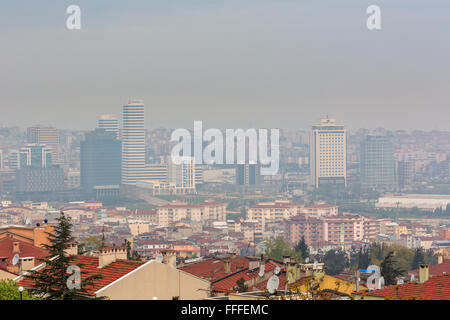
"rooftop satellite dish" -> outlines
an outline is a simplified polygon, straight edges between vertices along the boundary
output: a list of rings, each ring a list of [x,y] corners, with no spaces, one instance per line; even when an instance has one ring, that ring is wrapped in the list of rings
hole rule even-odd
[[[309,259],[310,260],[308,256],[305,260],[305,263],[309,263]]]
[[[163,257],[161,253],[158,253],[155,260],[160,263],[162,263],[163,259]]]
[[[269,279],[266,286],[268,291],[273,294],[278,288],[279,286],[279,279],[276,275],[272,275]]]
[[[274,270],[274,274],[277,275],[281,272],[281,268],[278,266],[276,266]]]
[[[263,277],[265,273],[265,266],[263,263],[260,267],[258,275],[259,277]]]
[[[15,254],[12,260],[12,262],[13,266],[17,265],[17,264],[19,261],[19,255],[17,254]]]
[[[385,285],[384,277],[380,277],[377,284],[377,289],[383,289]]]

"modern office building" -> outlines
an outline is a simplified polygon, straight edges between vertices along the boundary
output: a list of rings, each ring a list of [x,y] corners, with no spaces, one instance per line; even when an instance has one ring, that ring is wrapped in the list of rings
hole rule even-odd
[[[16,170],[20,168],[19,155],[19,151],[17,150],[12,150],[14,151],[10,151],[8,155],[7,166],[10,170]]]
[[[311,184],[316,188],[322,185],[337,185],[346,186],[346,130],[343,125],[336,124],[335,120],[326,118],[321,120],[319,124],[312,127],[310,147]]]
[[[60,191],[64,188],[64,170],[58,166],[52,164],[52,149],[48,148],[44,145],[40,144],[29,144],[19,150],[16,171],[16,192],[23,193],[51,192]]]
[[[407,188],[411,186],[414,178],[415,169],[414,166],[414,161],[397,161],[396,164],[396,170],[397,184],[399,189],[402,190]]]
[[[79,188],[81,184],[80,181],[80,171],[69,171],[67,175],[68,184],[68,188],[71,189],[75,189]]]
[[[196,172],[195,157],[180,157],[178,163],[174,163],[171,158],[169,161],[168,168],[168,182],[180,188],[194,189],[195,191],[196,185]]]
[[[236,167],[236,184],[239,185],[247,185],[245,186],[257,185],[261,183],[260,169],[260,165],[256,164],[237,164]]]
[[[27,131],[27,137],[28,143],[33,144],[41,144],[46,146],[51,149],[52,153],[52,162],[55,164],[60,164],[60,146],[59,135],[58,130],[52,127],[44,126],[36,126],[32,127],[29,127]]]
[[[23,167],[17,171],[16,180],[17,188],[16,190],[21,193],[29,193],[52,192],[59,191],[63,190],[64,186],[64,170],[58,166],[51,166],[53,167],[39,168],[27,167]]]
[[[98,189],[105,189],[106,187],[117,190],[120,188],[121,181],[122,151],[122,146],[121,141],[117,140],[115,132],[108,132],[103,129],[97,129],[86,134],[85,140],[81,142],[80,151],[80,184],[86,193],[92,193]]]
[[[145,133],[144,102],[140,100],[131,100],[123,107],[122,124],[122,183],[125,185],[135,185],[137,181],[144,180],[146,179],[146,156]]]
[[[99,129],[103,129],[107,132],[111,132],[115,134],[116,138],[119,139],[119,124],[117,116],[113,114],[105,114],[101,115],[98,121],[98,127]]]
[[[391,190],[395,188],[395,165],[393,145],[391,141],[387,136],[379,135],[367,135],[361,143],[360,150],[360,164],[361,184],[365,187],[384,190]]]
[[[19,168],[29,167],[34,168],[44,168],[51,167],[53,162],[52,159],[52,149],[47,147],[42,144],[29,144],[19,150]]]
[[[3,150],[0,150],[0,169],[3,169],[4,167],[4,163]]]
[[[146,181],[156,181],[168,183],[168,165],[165,163],[157,163],[155,164],[147,164],[145,169],[146,173]]]

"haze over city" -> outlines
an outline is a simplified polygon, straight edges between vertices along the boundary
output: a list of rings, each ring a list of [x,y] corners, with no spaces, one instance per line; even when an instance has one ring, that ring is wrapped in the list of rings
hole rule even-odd
[[[146,127],[191,128],[194,120],[201,120],[209,127],[229,128],[242,127],[278,127],[294,129],[306,129],[327,114],[342,121],[348,129],[384,127],[390,129],[448,130],[450,90],[448,86],[450,39],[449,3],[432,0],[423,5],[423,1],[377,1],[382,9],[382,30],[371,32],[367,30],[365,10],[371,1],[223,1],[135,1],[128,3],[105,1],[77,1],[81,9],[82,28],[78,33],[65,30],[66,8],[71,1],[9,1],[0,3],[0,36],[2,40],[0,85],[2,95],[0,124],[17,125],[23,128],[37,124],[45,124],[67,129],[92,129],[98,116],[104,113],[118,113],[129,98],[143,98],[147,105]]]

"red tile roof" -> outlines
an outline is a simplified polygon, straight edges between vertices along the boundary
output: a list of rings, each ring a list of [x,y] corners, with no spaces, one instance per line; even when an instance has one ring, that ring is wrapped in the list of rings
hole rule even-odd
[[[411,282],[400,285],[395,285],[387,286],[383,289],[371,291],[359,292],[356,294],[389,299],[401,299],[405,300],[409,299],[418,300],[450,300],[450,275],[433,276],[425,283]]]
[[[81,265],[81,271],[87,273],[82,275],[82,280],[90,276],[99,274],[103,279],[93,280],[94,286],[87,288],[86,295],[94,296],[96,291],[97,291],[108,285],[136,269],[147,262],[143,261],[134,261],[118,260],[107,265],[102,268],[98,268],[99,262],[98,257],[77,255],[71,264],[76,265]],[[31,279],[25,278],[18,283],[25,287],[32,287],[34,282]]]
[[[189,265],[183,266],[180,270],[208,280],[215,281],[222,279],[238,271],[248,268],[248,259],[244,257],[237,257],[234,259],[229,259],[231,262],[230,266],[231,270],[231,273],[226,273],[224,269],[224,261],[220,259],[215,258],[204,260],[200,262]]]
[[[35,257],[35,267],[41,263],[39,260],[47,257],[48,253],[47,251],[41,248],[37,247],[33,245],[19,240],[7,237],[0,240],[0,258],[6,258],[4,265],[12,265],[12,260],[15,254],[13,251],[13,247],[15,242],[19,243],[19,257]]]
[[[430,277],[435,276],[440,276],[444,274],[450,274],[450,260],[445,260],[440,264],[438,264],[429,266],[429,275]],[[420,275],[419,274],[419,269],[417,269],[410,271],[409,274],[413,274],[416,276]]]
[[[266,281],[261,282],[250,288],[249,287],[249,291],[263,291],[267,288],[267,284],[268,280],[264,280]],[[278,276],[279,280],[279,285],[277,290],[280,291],[285,290],[286,288],[287,279],[285,275],[283,274],[281,274]]]
[[[214,291],[225,292],[235,292],[234,287],[236,286],[236,282],[242,278],[247,282],[248,281],[255,278],[259,278],[259,268],[253,271],[246,269],[241,271],[233,274],[218,281],[213,284]],[[270,260],[265,263],[265,272],[270,272],[274,270],[276,266],[281,266]]]

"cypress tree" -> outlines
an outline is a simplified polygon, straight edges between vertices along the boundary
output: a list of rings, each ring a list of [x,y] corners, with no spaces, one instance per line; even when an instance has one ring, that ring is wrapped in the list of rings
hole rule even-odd
[[[303,261],[307,258],[308,258],[310,253],[308,245],[307,245],[304,237],[303,235],[301,239],[299,242],[295,247],[295,251],[301,253],[301,256]]]
[[[419,265],[425,263],[425,256],[424,252],[422,248],[416,248],[414,252],[414,256],[412,262],[412,266],[410,267],[414,270],[419,268]]]
[[[384,278],[386,286],[387,285],[392,285],[396,284],[396,278],[404,274],[404,270],[399,267],[397,261],[394,256],[394,252],[390,251],[384,259],[381,264],[381,274]]]
[[[44,248],[48,251],[48,256],[43,259],[39,259],[41,263],[45,263],[45,267],[38,270],[32,270],[24,276],[31,279],[35,282],[31,291],[32,294],[48,300],[73,300],[78,298],[87,291],[86,288],[93,285],[92,281],[102,277],[99,275],[92,275],[80,281],[81,288],[69,288],[69,284],[73,276],[67,272],[69,266],[73,265],[74,256],[70,256],[66,253],[70,243],[75,241],[71,234],[72,225],[69,218],[61,211],[54,229],[53,233],[47,233],[50,244],[44,244]],[[82,268],[83,264],[77,264],[78,267]],[[86,273],[81,271],[81,275]]]

